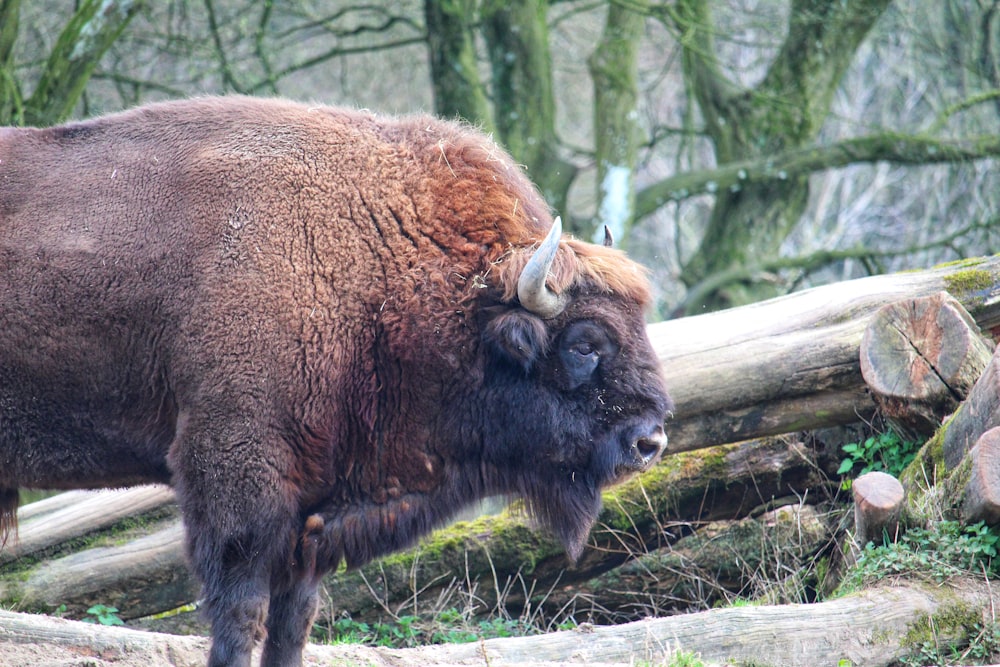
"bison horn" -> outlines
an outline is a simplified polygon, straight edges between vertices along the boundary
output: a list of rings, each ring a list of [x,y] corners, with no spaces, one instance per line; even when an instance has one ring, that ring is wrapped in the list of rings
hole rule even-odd
[[[545,319],[553,318],[562,312],[566,304],[566,297],[555,293],[547,287],[546,280],[558,249],[562,231],[561,219],[557,216],[549,232],[527,263],[519,276],[517,292],[521,305],[526,309]]]

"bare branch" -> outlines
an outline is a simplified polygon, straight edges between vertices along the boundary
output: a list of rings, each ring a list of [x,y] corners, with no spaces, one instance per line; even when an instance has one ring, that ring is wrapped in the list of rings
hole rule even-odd
[[[727,164],[721,167],[678,174],[643,188],[637,195],[636,219],[648,216],[669,201],[679,201],[699,194],[712,194],[729,190],[737,191],[749,184],[773,181],[782,181],[819,171],[838,168],[852,164],[884,161],[898,164],[915,165],[968,161],[1000,156],[1000,136],[988,135],[957,140],[950,140],[886,132],[881,134],[852,138],[826,146],[814,146],[786,151],[761,158]]]

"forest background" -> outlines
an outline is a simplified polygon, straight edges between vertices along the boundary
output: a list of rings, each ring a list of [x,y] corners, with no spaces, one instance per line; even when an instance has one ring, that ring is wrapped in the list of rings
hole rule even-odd
[[[801,287],[996,252],[1000,246],[997,159],[1000,150],[1000,3],[995,0],[672,0],[666,3],[643,0],[436,0],[368,3],[297,0],[75,0],[0,0],[0,125],[42,125],[104,113],[152,100],[218,93],[272,95],[400,113],[422,111],[466,119],[491,133],[512,152],[577,236],[590,237],[607,224],[618,242],[655,273],[658,318],[715,310],[775,296]]]

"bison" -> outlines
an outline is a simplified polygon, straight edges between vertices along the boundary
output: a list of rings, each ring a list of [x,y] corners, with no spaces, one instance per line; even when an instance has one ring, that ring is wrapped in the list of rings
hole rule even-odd
[[[0,129],[0,525],[4,539],[14,528],[19,487],[94,488],[157,482],[172,484],[185,520],[187,557],[200,580],[212,632],[211,665],[248,665],[255,642],[264,640],[262,665],[297,665],[316,611],[319,578],[342,561],[352,567],[413,543],[460,508],[489,494],[519,498],[576,558],[599,511],[601,490],[651,466],[666,445],[662,426],[671,404],[643,323],[650,290],[643,270],[617,250],[568,238],[524,174],[492,140],[468,126],[425,116],[394,118],[361,111],[241,96],[159,103],[56,128]]]

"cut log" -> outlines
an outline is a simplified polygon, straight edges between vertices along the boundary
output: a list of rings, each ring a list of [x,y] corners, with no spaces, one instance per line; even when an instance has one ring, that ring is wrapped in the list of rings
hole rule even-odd
[[[0,599],[11,602],[16,600],[19,609],[52,610],[64,604],[66,614],[82,618],[86,609],[98,603],[118,607],[122,618],[131,619],[172,609],[197,599],[199,588],[185,564],[181,523],[175,520],[167,528],[119,546],[92,548],[54,560],[44,562],[28,573],[20,572],[0,579]]]
[[[965,487],[961,505],[961,517],[967,523],[982,521],[991,526],[1000,524],[1000,428],[992,428],[984,433],[970,452],[970,467],[968,481]]]
[[[993,604],[987,582],[962,580],[939,586],[898,582],[823,603],[725,608],[611,626],[585,626],[575,630],[542,635],[408,649],[392,649],[357,646],[307,646],[305,658],[309,664],[363,664],[384,667],[425,667],[429,665],[476,665],[538,667],[545,665],[585,664],[594,667],[613,664],[665,663],[679,650],[694,653],[708,663],[766,664],[811,667],[841,660],[868,667],[897,664],[917,648],[904,643],[915,628],[946,611],[950,618],[977,619],[988,616]],[[7,667],[35,667],[43,655],[47,664],[131,667],[185,667],[204,664],[209,643],[203,638],[173,636],[0,611],[0,662]],[[950,623],[934,627],[934,638],[941,642],[959,639],[958,633],[973,631]]]
[[[880,276],[833,284],[734,309],[654,324],[648,327],[652,343],[662,363],[675,406],[674,417],[666,423],[672,452],[790,432],[850,423],[871,417],[876,406],[868,395],[860,369],[860,346],[865,328],[877,308],[904,299],[926,296],[945,290],[961,303],[984,332],[1000,325],[1000,256],[914,272]]]
[[[883,472],[874,471],[860,476],[852,483],[852,491],[855,507],[855,539],[860,547],[870,542],[881,543],[884,535],[894,542],[897,535],[899,521],[904,502],[904,488],[896,478]]]
[[[866,328],[860,347],[861,372],[881,413],[905,439],[923,442],[935,432],[945,417],[953,412],[979,378],[993,354],[993,345],[983,338],[976,323],[960,303],[944,291],[930,296],[908,299],[885,306],[877,311]]]

